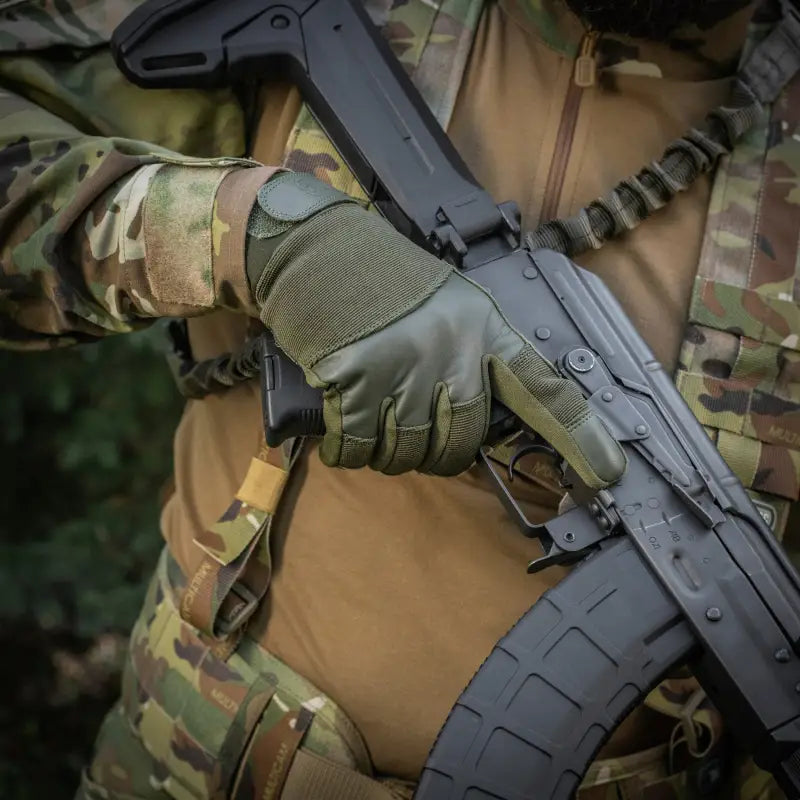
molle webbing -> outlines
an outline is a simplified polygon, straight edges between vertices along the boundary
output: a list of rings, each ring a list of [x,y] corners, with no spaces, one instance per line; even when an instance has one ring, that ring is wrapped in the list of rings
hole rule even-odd
[[[312,797],[321,800],[410,800],[414,788],[409,784],[404,785],[399,782],[380,782],[354,770],[324,759],[305,749],[300,749],[295,753],[279,800],[307,800]]]
[[[676,384],[698,420],[704,425],[725,459],[747,488],[772,497],[754,497],[761,512],[779,533],[791,503],[800,498],[800,78],[796,78],[760,122],[720,167],[714,184],[704,242],[688,316],[688,325],[676,373]]]
[[[245,634],[234,652],[220,655],[204,635],[178,616],[180,601],[190,581],[165,547],[133,631],[123,681],[122,702],[104,728],[91,772],[99,784],[115,790],[121,780],[117,766],[135,755],[138,780],[148,781],[153,790],[146,797],[169,797],[175,800],[307,800],[410,800],[411,790],[403,782],[372,779],[369,754],[357,729],[331,698]],[[87,799],[110,796],[85,780]],[[135,800],[136,791],[123,796]]]
[[[788,0],[781,0],[782,18],[764,39],[749,47],[733,86],[729,103],[713,110],[700,128],[692,129],[669,145],[660,159],[643,168],[639,173],[623,180],[607,195],[594,201],[567,219],[548,221],[526,236],[526,243],[531,249],[548,248],[574,257],[591,249],[599,249],[604,242],[636,227],[653,213],[664,206],[678,193],[689,189],[699,176],[715,167],[723,156],[730,154],[737,142],[764,117],[764,107],[775,101],[800,68],[800,11]]]

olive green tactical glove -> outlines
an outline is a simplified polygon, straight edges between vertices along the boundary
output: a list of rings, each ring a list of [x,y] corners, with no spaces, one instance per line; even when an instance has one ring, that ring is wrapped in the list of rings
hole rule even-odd
[[[575,383],[563,378],[509,323],[491,297],[481,288],[444,262],[417,247],[376,214],[368,212],[345,195],[306,175],[285,172],[262,186],[248,224],[247,269],[261,318],[286,353],[302,367],[310,384],[323,388],[326,431],[319,453],[325,465],[351,467],[368,466],[389,474],[413,470],[453,476],[472,464],[487,432],[491,401],[494,397],[546,438],[573,466],[587,484],[599,488],[621,477],[626,462],[621,448],[591,411]]]

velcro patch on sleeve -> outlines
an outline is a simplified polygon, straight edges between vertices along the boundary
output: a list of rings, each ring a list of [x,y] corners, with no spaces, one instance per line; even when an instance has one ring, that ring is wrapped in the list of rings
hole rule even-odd
[[[160,303],[177,304],[202,308],[213,308],[215,297],[212,263],[212,228],[214,201],[218,186],[231,167],[175,165],[169,164],[157,172],[150,183],[144,209],[145,264],[151,293]]]

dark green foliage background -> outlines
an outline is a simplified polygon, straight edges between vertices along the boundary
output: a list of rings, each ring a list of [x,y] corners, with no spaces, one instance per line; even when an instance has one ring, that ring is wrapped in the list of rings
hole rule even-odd
[[[156,326],[148,331],[67,350],[42,353],[0,352],[0,487],[0,796],[5,800],[73,797],[79,769],[87,757],[102,715],[114,700],[124,644],[161,546],[157,513],[171,473],[171,440],[183,403],[174,386],[162,354],[163,332]]]

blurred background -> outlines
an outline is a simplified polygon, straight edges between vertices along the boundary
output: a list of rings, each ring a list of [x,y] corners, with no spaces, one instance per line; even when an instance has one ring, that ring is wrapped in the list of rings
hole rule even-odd
[[[146,331],[60,351],[41,353],[0,352],[0,651],[0,799],[5,800],[59,800],[73,797],[81,767],[87,759],[100,721],[115,699],[127,639],[161,546],[158,519],[160,504],[170,489],[172,435],[183,405],[163,357],[164,331],[158,325]]]

